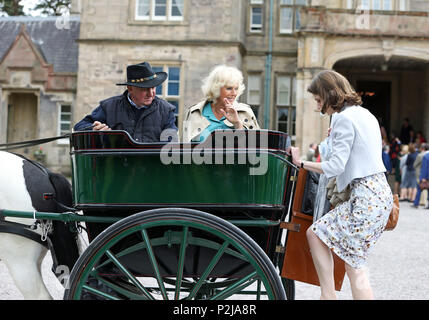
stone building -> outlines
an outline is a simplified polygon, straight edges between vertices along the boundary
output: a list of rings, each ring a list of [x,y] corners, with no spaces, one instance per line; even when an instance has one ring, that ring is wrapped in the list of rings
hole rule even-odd
[[[114,85],[125,79],[126,64],[148,61],[157,68],[169,72],[169,79],[158,90],[158,94],[176,105],[178,123],[180,130],[184,110],[201,99],[201,81],[216,64],[233,64],[243,71],[247,88],[240,100],[253,106],[261,127],[289,132],[297,146],[306,149],[309,144],[323,140],[330,121],[314,111],[315,104],[306,89],[313,76],[322,69],[334,69],[345,74],[364,99],[365,105],[382,120],[388,132],[398,134],[403,118],[408,117],[414,128],[429,137],[429,22],[428,17],[429,1],[413,0],[221,0],[214,1],[197,0],[76,0],[73,5],[74,13],[80,14],[81,22],[79,41],[79,72],[74,116],[76,121],[96,107],[101,99],[121,93],[123,88]]]
[[[0,19],[0,143],[18,142],[49,137],[59,136],[71,131],[72,112],[76,98],[78,46],[76,42],[79,32],[79,18],[69,16],[67,21],[63,21],[59,18],[10,17]],[[61,139],[41,146],[12,150],[30,158],[35,159],[34,152],[42,154],[36,159],[43,162],[53,169],[68,174],[70,169],[69,144],[67,139]]]

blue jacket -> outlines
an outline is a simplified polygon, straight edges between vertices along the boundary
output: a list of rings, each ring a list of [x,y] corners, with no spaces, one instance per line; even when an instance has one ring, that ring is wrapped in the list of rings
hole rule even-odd
[[[429,153],[428,153],[423,157],[422,162],[422,163],[419,179],[420,182],[423,179],[429,180]]]
[[[177,140],[177,128],[175,124],[175,117],[174,113],[175,107],[164,100],[157,97],[153,100],[152,104],[139,112],[135,107],[131,105],[128,99],[128,90],[121,95],[109,98],[100,102],[100,105],[89,115],[84,118],[74,126],[74,131],[90,130],[94,121],[98,121],[106,124],[113,130],[126,130],[137,142],[157,142],[162,141]]]
[[[382,157],[383,163],[384,164],[387,171],[389,174],[392,170],[392,166],[389,154],[383,151],[382,153]]]

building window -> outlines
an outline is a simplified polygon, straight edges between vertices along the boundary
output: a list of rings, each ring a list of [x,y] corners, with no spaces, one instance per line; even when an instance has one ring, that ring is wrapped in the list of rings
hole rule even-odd
[[[393,10],[392,1],[393,0],[383,0],[382,4],[383,6],[383,10],[389,10],[389,11]]]
[[[429,12],[429,1],[425,0],[364,0],[347,0],[346,5],[347,5],[347,9],[366,10],[392,11],[396,10],[400,11],[423,12]]]
[[[402,0],[347,0],[347,9],[369,10],[378,10],[391,11],[395,9],[395,4],[398,3],[399,5],[399,10],[401,10],[400,7],[400,2],[404,1]]]
[[[258,119],[259,112],[261,100],[261,76],[259,75],[249,75],[248,77],[247,94],[247,102],[251,107],[257,119]]]
[[[156,92],[157,96],[167,101],[176,107],[175,111],[176,121],[176,126],[178,126],[178,118],[180,102],[180,79],[181,81],[180,72],[180,66],[162,65],[158,65],[154,64],[152,68],[154,72],[160,72],[162,71],[167,72],[168,76],[167,80],[162,84],[156,88]]]
[[[61,104],[59,107],[58,131],[58,135],[62,136],[63,135],[70,133],[72,129],[72,120],[71,105],[69,104]],[[58,142],[60,144],[67,144],[69,143],[69,139],[65,138],[66,139],[59,139]]]
[[[279,18],[279,29],[280,33],[291,33],[295,30],[299,30],[301,25],[299,8],[302,6],[308,6],[308,0],[280,0],[279,5],[280,3]]]
[[[250,0],[250,32],[255,32],[259,33],[262,32],[263,22],[263,0]]]
[[[136,0],[136,11],[135,20],[158,21],[183,21],[183,16],[184,0]]]
[[[282,131],[288,133],[292,141],[295,141],[296,137],[296,78],[292,76],[277,76],[276,99],[277,123],[277,130]]]
[[[413,0],[415,1],[407,0],[396,0],[399,1],[398,8],[399,11],[423,12],[429,12],[429,1],[425,0]]]
[[[407,0],[399,0],[399,5],[398,7],[399,11],[408,11],[409,9],[409,1]]]

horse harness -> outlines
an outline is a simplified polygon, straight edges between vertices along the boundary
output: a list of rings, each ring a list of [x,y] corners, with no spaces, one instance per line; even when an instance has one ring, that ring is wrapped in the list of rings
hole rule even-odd
[[[34,241],[42,245],[48,249],[52,246],[51,241],[49,238],[49,234],[52,230],[52,221],[46,220],[36,220],[33,224],[29,225],[21,223],[6,221],[1,209],[0,210],[0,233],[7,233],[19,235]],[[19,142],[14,143],[0,144],[0,150],[3,151],[15,149],[37,145],[68,137],[71,135],[69,133],[65,135],[56,137],[41,139]],[[45,173],[50,179],[50,174],[42,165],[35,161],[28,159],[21,155],[14,153],[16,155],[30,162]],[[34,231],[40,226],[42,230],[42,235]],[[53,195],[47,194],[46,199],[53,199],[55,200]],[[64,207],[63,205],[56,201],[58,205]],[[55,188],[54,183],[50,184]]]
[[[50,228],[46,226],[42,226],[42,235],[41,235],[33,230],[37,230],[38,224],[49,224],[44,222],[37,219],[34,224],[30,225],[8,221],[5,220],[5,216],[2,213],[3,210],[0,210],[0,233],[7,233],[19,235],[34,241],[42,245],[47,248],[49,248],[49,243],[48,245],[49,240],[48,233]]]

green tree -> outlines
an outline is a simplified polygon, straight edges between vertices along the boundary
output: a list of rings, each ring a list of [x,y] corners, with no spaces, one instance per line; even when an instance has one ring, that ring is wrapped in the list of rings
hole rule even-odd
[[[67,12],[69,12],[71,4],[71,0],[39,0],[37,4],[33,9],[34,10],[41,10],[40,12],[47,15],[54,16],[58,16],[62,15]]]
[[[23,11],[23,5],[20,4],[21,0],[0,0],[0,12],[6,13],[9,16],[14,16],[25,15]]]

